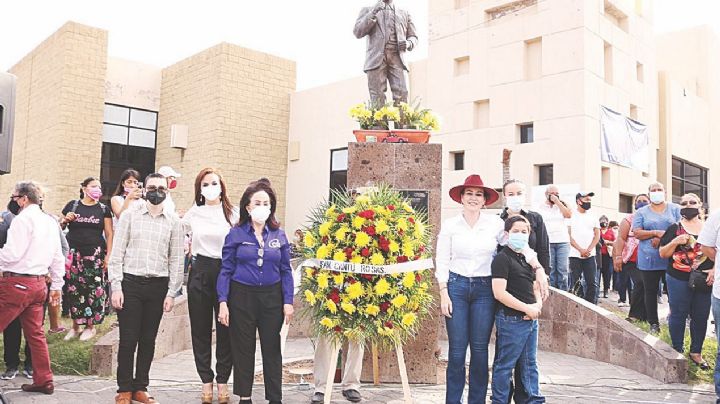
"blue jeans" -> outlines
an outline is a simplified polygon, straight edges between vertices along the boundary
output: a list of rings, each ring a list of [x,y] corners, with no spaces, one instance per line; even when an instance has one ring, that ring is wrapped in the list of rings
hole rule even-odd
[[[695,291],[689,288],[688,281],[679,280],[668,274],[666,277],[670,310],[670,315],[668,320],[669,332],[671,337],[673,348],[678,352],[683,353],[683,346],[686,324],[686,319],[690,316],[690,334],[691,340],[690,353],[701,353],[706,333],[711,304],[711,292],[704,293]]]
[[[716,319],[720,319],[720,299],[718,299],[714,296],[712,296],[712,309],[713,317],[715,319],[715,326],[716,336],[718,339],[719,344],[720,342],[720,322]],[[716,355],[716,364],[714,374],[714,380],[716,396],[717,397],[716,404],[720,404],[720,348]]]
[[[597,269],[595,257],[582,258],[574,257],[569,258],[570,267],[572,272],[571,285],[574,285],[581,277],[585,280],[584,289],[584,296],[585,300],[593,304],[597,304],[597,298],[599,275]]]
[[[629,297],[631,296],[633,287],[630,276],[632,270],[637,270],[633,262],[623,263],[621,272],[617,273],[618,277],[617,278],[616,289],[619,294],[619,302],[630,302],[631,299]]]
[[[550,243],[550,285],[564,291],[568,291],[568,257],[570,250],[570,243]]]
[[[452,305],[452,317],[446,319],[449,347],[446,377],[446,404],[461,404],[466,377],[465,366],[467,349],[470,345],[469,390],[468,404],[477,404],[486,402],[488,382],[488,346],[494,321],[495,303],[491,285],[492,277],[465,277],[451,272],[448,281],[448,292]]]
[[[510,380],[516,364],[520,370],[519,376],[527,396],[524,403],[545,403],[545,398],[540,394],[539,385],[539,375],[537,361],[538,327],[538,320],[523,320],[523,316],[506,315],[501,308],[495,315],[496,335],[496,357],[493,365],[492,404],[507,404],[511,390]]]

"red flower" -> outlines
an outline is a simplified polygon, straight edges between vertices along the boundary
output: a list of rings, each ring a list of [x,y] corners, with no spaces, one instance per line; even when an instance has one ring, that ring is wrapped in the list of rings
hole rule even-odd
[[[380,307],[381,312],[385,313],[390,308],[391,304],[392,303],[385,301],[387,302],[384,302],[380,303],[379,307]]]
[[[415,224],[415,219],[413,217],[409,217],[408,220],[410,223]]]
[[[386,321],[385,324],[386,327],[392,329],[394,326],[393,322],[391,321]]]
[[[416,261],[420,259],[420,257],[421,256],[417,255],[412,259]]]
[[[416,282],[421,282],[422,278],[423,277],[419,274],[421,273],[416,273],[416,274],[415,278]]]
[[[391,211],[395,210],[395,206],[391,204],[390,204],[386,206],[387,209]]]
[[[327,236],[323,236],[321,240],[323,244],[327,244],[328,242],[328,238]]]
[[[375,212],[369,209],[358,213],[358,217],[359,216],[366,219],[371,220],[374,218]]]
[[[345,213],[341,213],[340,216],[339,214],[336,220],[337,222],[341,222],[346,218],[346,214]]]
[[[344,251],[348,261],[352,258],[352,253],[353,255],[354,250],[352,247],[348,247],[344,249]]]
[[[375,236],[376,234],[376,230],[374,226],[366,226],[368,227],[364,227],[363,230],[364,232],[371,236]]]
[[[348,277],[347,280],[349,284],[353,284],[357,282],[357,280],[356,279],[352,277]]]
[[[336,332],[342,332],[342,326],[341,328],[338,324],[338,326],[336,326],[332,329]]]
[[[397,262],[400,263],[408,262],[408,257],[403,255],[404,256],[400,256],[397,258]]]
[[[373,275],[369,274],[361,274],[361,276],[364,280],[365,279],[369,281],[372,281],[373,279]]]
[[[378,243],[381,250],[385,252],[388,252],[389,250],[390,241],[382,236],[380,236]]]
[[[367,248],[363,248],[361,251],[361,255],[364,257],[368,257],[370,254],[370,250]]]
[[[425,247],[421,245],[418,249],[419,252],[421,253],[425,251]]]
[[[327,298],[331,300],[336,304],[338,304],[340,301],[339,292],[337,289],[333,289],[327,297]]]

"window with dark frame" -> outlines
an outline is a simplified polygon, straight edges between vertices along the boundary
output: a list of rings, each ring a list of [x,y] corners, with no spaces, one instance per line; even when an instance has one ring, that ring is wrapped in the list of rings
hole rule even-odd
[[[335,190],[341,190],[346,189],[347,185],[348,150],[346,146],[345,148],[333,149],[330,152],[330,182],[329,187],[330,191]],[[332,197],[332,192],[330,192],[329,199]]]
[[[452,167],[453,171],[464,170],[464,160],[465,152],[463,151],[459,151],[457,152],[453,152],[451,153],[452,161]]]
[[[633,212],[633,205],[634,195],[622,194],[619,195],[619,200],[618,211],[621,213],[627,213],[629,214]]]
[[[538,171],[538,185],[548,185],[554,183],[553,176],[553,164],[547,165],[537,165]]]
[[[530,124],[523,124],[519,125],[520,129],[520,142],[521,144],[528,143],[533,143],[534,139],[534,130],[533,123],[528,123]]]
[[[708,178],[708,169],[687,161],[673,156],[672,159],[672,201],[678,203],[683,195],[687,193],[694,193],[700,197],[704,203],[705,208],[709,211],[708,188],[707,180]]]
[[[158,115],[157,111],[152,111],[113,104],[105,104],[102,140],[101,170],[100,178],[104,193],[102,201],[108,204],[123,171],[129,168],[139,171],[141,178],[138,180],[143,181],[145,177],[155,171],[157,120]]]

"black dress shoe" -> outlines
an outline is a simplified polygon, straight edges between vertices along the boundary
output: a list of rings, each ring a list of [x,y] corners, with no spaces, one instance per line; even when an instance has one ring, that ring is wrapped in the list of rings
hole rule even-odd
[[[354,403],[356,402],[360,402],[362,399],[361,395],[358,390],[351,389],[342,391],[343,396],[349,401]]]
[[[319,392],[315,392],[312,397],[311,400],[311,404],[319,404],[324,402],[324,393]]]
[[[48,382],[42,385],[34,384],[23,384],[21,387],[22,390],[26,392],[37,392],[49,395],[54,393],[54,386],[53,382]]]
[[[659,324],[651,324],[650,329],[650,333],[653,334],[660,334],[660,328]]]

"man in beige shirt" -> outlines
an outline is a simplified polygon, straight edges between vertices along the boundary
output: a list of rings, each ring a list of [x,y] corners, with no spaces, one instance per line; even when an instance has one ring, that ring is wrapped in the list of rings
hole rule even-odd
[[[171,310],[174,304],[174,298],[182,286],[183,274],[183,233],[180,221],[176,214],[167,211],[164,202],[169,192],[167,179],[160,174],[155,173],[148,176],[145,182],[145,204],[134,210],[127,211],[121,216],[116,229],[113,248],[109,262],[109,275],[112,291],[112,304],[118,311],[120,334],[117,374],[118,392],[116,404],[145,403],[158,403],[155,399],[147,394],[150,367],[154,355],[155,341],[163,313]],[[134,356],[137,348],[137,361]]]

